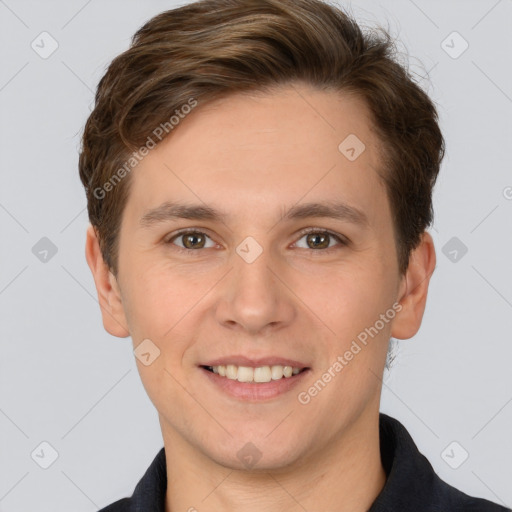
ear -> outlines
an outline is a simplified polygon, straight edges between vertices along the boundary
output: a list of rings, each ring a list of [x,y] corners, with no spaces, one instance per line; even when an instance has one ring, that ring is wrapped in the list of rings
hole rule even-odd
[[[415,335],[419,329],[423,316],[425,308],[429,283],[436,264],[436,257],[433,239],[429,233],[425,232],[422,235],[420,244],[411,254],[409,265],[400,285],[398,300],[402,308],[395,318],[392,325],[391,336],[398,339],[408,339]]]
[[[87,262],[92,272],[96,287],[104,326],[105,330],[114,336],[123,338],[129,336],[129,333],[120,294],[119,288],[115,277],[109,269],[102,256],[97,236],[93,226],[89,224],[87,231],[85,253]]]

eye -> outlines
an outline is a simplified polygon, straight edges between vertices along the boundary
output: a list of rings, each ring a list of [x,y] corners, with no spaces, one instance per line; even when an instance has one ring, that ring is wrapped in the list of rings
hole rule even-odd
[[[307,230],[303,230],[300,234],[302,235],[294,245],[302,249],[311,249],[315,251],[322,250],[321,252],[329,252],[336,249],[336,245],[346,246],[349,242],[341,235],[327,230],[323,230],[315,228],[310,228]],[[215,243],[205,232],[195,229],[184,229],[174,234],[164,241],[167,244],[175,245],[177,249],[190,253],[195,250],[215,247]],[[297,244],[304,238],[306,246],[301,246]],[[211,245],[207,245],[209,239]]]
[[[185,250],[191,250],[207,248],[214,247],[215,244],[206,233],[200,231],[194,230],[183,230],[174,235],[170,238],[166,240],[166,243],[171,244],[177,245],[178,248]],[[208,246],[205,245],[208,238],[211,241],[212,245]],[[178,244],[173,241],[181,241],[182,245]]]
[[[327,230],[310,229],[302,232],[302,237],[296,243],[297,247],[300,240],[305,239],[306,246],[301,248],[317,250],[320,249],[324,252],[327,252],[334,248],[330,243],[334,241],[343,246],[347,245],[347,241],[340,235]],[[326,251],[326,249],[330,250]]]

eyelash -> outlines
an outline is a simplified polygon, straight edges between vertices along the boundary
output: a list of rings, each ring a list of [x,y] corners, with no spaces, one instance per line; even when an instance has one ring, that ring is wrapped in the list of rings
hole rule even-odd
[[[320,234],[326,234],[336,239],[339,244],[340,245],[323,249],[309,249],[314,253],[326,253],[330,254],[333,250],[339,249],[340,246],[348,246],[348,241],[343,236],[328,229],[308,228],[299,232],[299,236],[298,240],[311,233]],[[206,233],[198,229],[185,228],[176,232],[169,238],[165,240],[165,244],[174,245],[173,241],[181,236],[189,234],[199,234],[204,235],[211,239],[213,239]],[[174,249],[180,252],[193,256],[193,252],[201,252],[200,250],[183,248],[176,245],[175,244]]]

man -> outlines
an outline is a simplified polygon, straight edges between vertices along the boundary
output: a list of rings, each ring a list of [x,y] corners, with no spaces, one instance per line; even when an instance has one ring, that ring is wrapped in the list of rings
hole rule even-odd
[[[90,226],[87,232],[86,256],[96,284],[105,329],[114,336],[132,338],[142,382],[159,415],[164,445],[132,495],[111,505],[104,511],[293,510],[356,512],[407,511],[504,511],[499,505],[464,494],[440,480],[399,421],[378,412],[389,338],[408,339],[419,330],[436,257],[432,238],[426,230],[432,221],[432,191],[445,148],[433,103],[393,59],[390,40],[377,34],[363,35],[356,23],[336,8],[315,0],[205,0],[162,13],[145,24],[135,35],[131,47],[113,61],[98,87],[95,108],[85,126],[79,168],[87,192]]]

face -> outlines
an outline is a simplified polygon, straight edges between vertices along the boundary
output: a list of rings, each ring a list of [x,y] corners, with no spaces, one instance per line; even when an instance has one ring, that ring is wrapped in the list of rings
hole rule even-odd
[[[144,341],[145,363],[136,359],[143,385],[158,411],[164,438],[192,455],[232,468],[243,468],[256,459],[258,469],[281,468],[315,457],[346,436],[350,426],[377,412],[389,336],[412,335],[418,327],[422,300],[412,316],[406,300],[410,289],[399,273],[391,213],[384,185],[379,177],[380,161],[377,140],[364,102],[338,92],[319,91],[300,84],[279,88],[272,93],[234,96],[198,107],[132,171],[130,194],[122,217],[117,280],[112,282],[112,302],[119,298],[119,309],[113,308],[105,324],[112,334],[121,335],[111,318],[131,335],[135,349]]]

